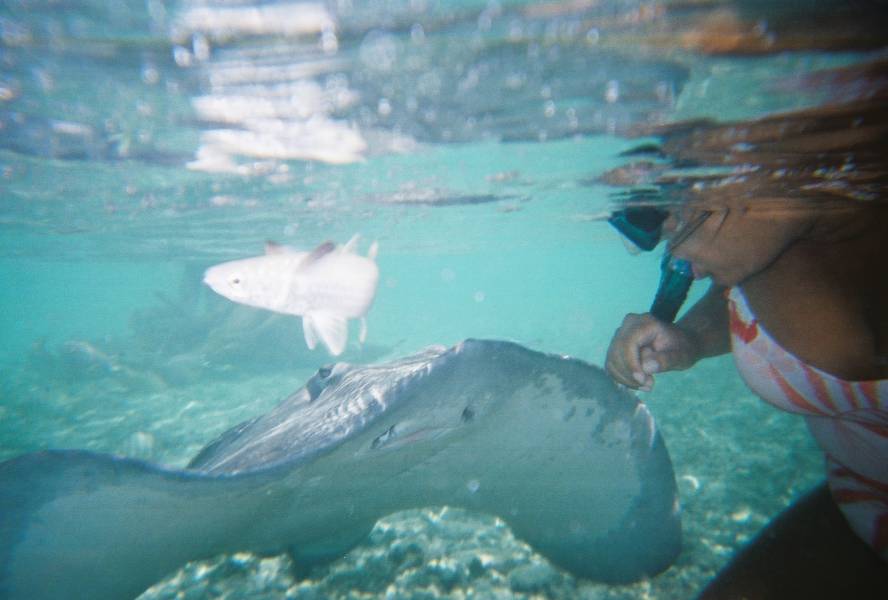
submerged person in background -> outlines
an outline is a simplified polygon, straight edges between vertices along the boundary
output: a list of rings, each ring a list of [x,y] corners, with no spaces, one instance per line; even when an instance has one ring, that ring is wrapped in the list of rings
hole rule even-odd
[[[635,389],[650,389],[656,373],[689,368],[699,360],[731,351],[744,381],[761,398],[780,409],[802,415],[826,457],[828,486],[820,486],[779,517],[703,592],[703,598],[888,598],[888,242],[888,196],[886,192],[885,103],[874,93],[874,99],[787,114],[751,122],[721,126],[693,124],[675,128],[665,137],[664,154],[675,160],[699,164],[742,165],[732,176],[715,181],[682,181],[678,186],[686,202],[671,209],[662,228],[673,256],[691,262],[695,277],[712,279],[711,289],[674,326],[647,314],[628,314],[612,340],[606,366],[616,380]]]

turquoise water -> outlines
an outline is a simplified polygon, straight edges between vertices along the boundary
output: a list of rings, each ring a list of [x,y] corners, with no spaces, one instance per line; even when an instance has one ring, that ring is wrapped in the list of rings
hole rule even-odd
[[[0,10],[3,70],[0,80],[0,365],[0,460],[45,448],[80,448],[129,455],[179,467],[223,430],[269,409],[332,358],[306,349],[298,320],[230,304],[201,285],[202,271],[213,263],[259,254],[266,239],[309,249],[328,239],[343,243],[359,232],[363,248],[378,240],[381,278],[365,346],[358,346],[354,327],[343,361],[370,363],[404,356],[430,344],[453,344],[467,337],[501,338],[602,364],[611,335],[627,312],[646,310],[658,277],[659,256],[630,256],[603,220],[612,191],[594,178],[627,160],[618,155],[638,143],[621,135],[635,122],[696,117],[739,118],[816,103],[815,95],[781,93],[774,80],[855,58],[801,53],[744,59],[712,58],[607,45],[605,32],[590,25],[598,13],[540,19],[521,12],[521,3],[428,5],[423,2],[329,3],[330,20],[299,36],[275,30],[275,19],[249,34],[205,19],[195,26],[187,11],[206,6],[216,18],[239,3],[81,1],[59,6],[53,2],[4,2]],[[149,598],[196,597],[451,597],[680,598],[691,596],[771,517],[821,477],[821,459],[801,422],[763,406],[741,383],[729,359],[720,357],[687,372],[662,375],[653,391],[642,395],[660,424],[674,463],[682,498],[686,545],[676,565],[654,579],[629,586],[606,587],[560,573],[490,517],[460,513],[416,512],[390,516],[353,553],[325,569],[297,574],[287,558],[238,555],[187,567],[145,594]],[[486,553],[512,556],[509,577],[493,571],[448,580],[442,564],[458,565]],[[394,541],[414,540],[422,557],[416,565],[365,570]],[[612,2],[596,10],[622,15],[634,3]]]

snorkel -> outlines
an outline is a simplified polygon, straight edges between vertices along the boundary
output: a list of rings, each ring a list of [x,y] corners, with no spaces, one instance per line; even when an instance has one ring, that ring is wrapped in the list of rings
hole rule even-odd
[[[691,265],[688,261],[676,258],[666,251],[663,256],[661,263],[661,275],[657,291],[650,309],[650,314],[663,321],[672,323],[681,307],[685,301],[694,278]]]
[[[685,301],[693,279],[693,275],[690,263],[686,260],[675,258],[666,249],[661,262],[661,274],[659,284],[649,312],[657,318],[665,322],[672,323],[681,307]],[[651,251],[658,245],[662,234],[662,224],[668,216],[667,212],[659,208],[648,206],[626,208],[616,211],[609,217],[608,222],[636,247],[644,251]]]

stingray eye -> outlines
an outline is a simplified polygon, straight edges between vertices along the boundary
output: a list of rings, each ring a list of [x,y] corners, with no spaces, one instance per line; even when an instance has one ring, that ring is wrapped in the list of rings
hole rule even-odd
[[[318,371],[318,375],[320,378],[324,378],[324,379],[330,376],[332,372],[332,367],[328,366],[323,366],[325,367],[321,367]]]

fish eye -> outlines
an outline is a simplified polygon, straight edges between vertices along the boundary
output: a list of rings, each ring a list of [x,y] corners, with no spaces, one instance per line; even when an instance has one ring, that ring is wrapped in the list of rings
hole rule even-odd
[[[235,285],[239,285],[240,281],[240,278],[237,276],[235,276],[230,279],[230,282]]]
[[[324,378],[326,378],[330,376],[332,372],[332,367],[330,366],[326,366],[319,368],[318,373],[319,377]]]

